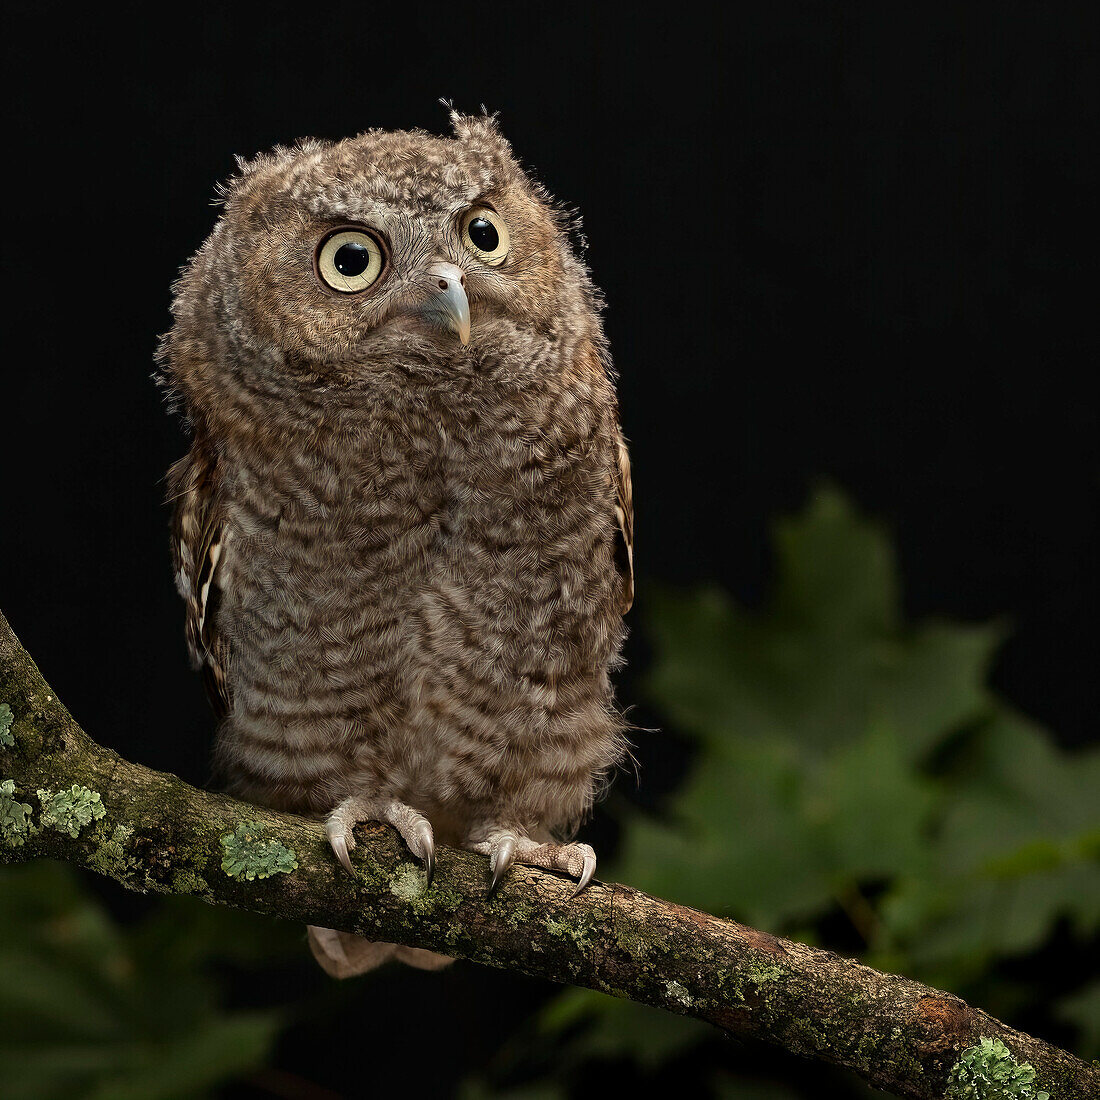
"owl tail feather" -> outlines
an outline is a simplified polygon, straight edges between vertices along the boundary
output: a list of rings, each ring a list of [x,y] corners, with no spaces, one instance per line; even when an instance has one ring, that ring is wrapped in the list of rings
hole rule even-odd
[[[352,977],[368,972],[392,960],[423,970],[438,970],[450,965],[454,959],[428,950],[381,942],[374,942],[355,935],[317,926],[307,926],[309,943],[313,956],[324,971],[332,977],[340,979]]]

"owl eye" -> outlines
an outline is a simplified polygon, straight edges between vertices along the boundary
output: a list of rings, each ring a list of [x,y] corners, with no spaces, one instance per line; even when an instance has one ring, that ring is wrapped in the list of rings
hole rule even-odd
[[[377,281],[385,268],[385,256],[378,240],[368,232],[358,229],[344,229],[333,232],[323,239],[317,251],[316,260],[317,273],[324,283],[333,289],[343,293],[355,293],[365,290]]]
[[[496,266],[502,263],[508,254],[510,243],[509,231],[503,220],[495,211],[485,207],[476,207],[466,212],[462,221],[462,234],[464,242],[477,259],[491,266]]]

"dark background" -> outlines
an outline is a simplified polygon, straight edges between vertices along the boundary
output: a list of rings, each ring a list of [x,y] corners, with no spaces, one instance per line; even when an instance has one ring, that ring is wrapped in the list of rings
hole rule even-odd
[[[643,6],[426,10],[364,4],[242,11],[135,8],[131,15],[24,5],[9,19],[5,253],[8,283],[1,427],[0,606],[69,707],[94,736],[128,756],[203,783],[213,726],[183,653],[182,614],[170,580],[162,474],[187,445],[150,378],[156,336],[168,327],[169,284],[213,224],[213,183],[233,171],[233,157],[306,135],[336,138],[370,127],[446,129],[440,95],[469,111],[488,104],[522,158],[559,199],[583,212],[593,274],[608,296],[607,319],[634,461],[641,612],[648,580],[685,584],[712,579],[752,603],[766,587],[769,521],[801,504],[816,478],[830,477],[896,531],[910,612],[980,619],[1005,615],[1013,631],[992,676],[1005,695],[1070,745],[1095,740],[1097,564],[1100,559],[1100,425],[1090,391],[1096,369],[1094,247],[1085,231],[1098,195],[1096,44],[1084,34],[1089,5],[974,5],[948,13],[876,3],[808,4],[645,18]],[[517,1011],[542,991],[503,975],[382,978],[385,998],[425,1000],[424,1018],[393,1017],[391,1043],[412,1031],[445,1036],[422,1070],[428,1091],[496,1049]],[[677,752],[653,739],[643,750],[642,792],[664,786]],[[332,1068],[360,1052],[329,1050],[319,1035],[311,1056]],[[626,703],[646,653],[639,638],[621,692]]]

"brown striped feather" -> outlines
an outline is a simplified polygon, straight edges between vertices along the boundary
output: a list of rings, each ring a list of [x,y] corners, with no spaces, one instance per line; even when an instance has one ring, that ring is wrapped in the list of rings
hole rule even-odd
[[[225,670],[228,657],[227,647],[218,637],[215,626],[216,611],[220,601],[219,571],[228,541],[228,531],[217,503],[217,469],[215,463],[196,442],[190,453],[173,465],[168,474],[170,497],[175,506],[172,525],[174,562],[178,587],[185,602],[185,633],[193,666],[199,671],[211,705],[220,719],[230,711],[230,700]]]

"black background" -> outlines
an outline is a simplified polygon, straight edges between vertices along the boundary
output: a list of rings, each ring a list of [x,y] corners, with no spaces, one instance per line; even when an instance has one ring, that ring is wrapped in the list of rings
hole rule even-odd
[[[26,5],[9,19],[5,256],[8,281],[0,449],[0,606],[72,711],[94,736],[133,758],[204,782],[212,724],[183,654],[182,615],[170,579],[162,473],[187,445],[150,379],[156,336],[168,326],[169,284],[213,224],[212,185],[233,170],[232,157],[306,135],[336,138],[370,127],[446,129],[440,95],[466,110],[499,109],[505,135],[557,197],[583,212],[591,266],[609,301],[607,320],[634,459],[641,618],[647,578],[682,584],[714,579],[751,603],[766,591],[770,519],[800,506],[817,477],[831,477],[897,533],[909,611],[974,619],[1005,616],[1014,632],[993,673],[997,687],[1069,745],[1095,739],[1100,443],[1094,400],[1096,284],[1088,225],[1097,194],[1096,43],[1085,35],[1089,5],[985,5],[795,4],[647,17],[643,6],[435,8],[362,4],[236,10],[133,8],[130,15]],[[534,988],[514,978],[382,978],[385,997],[430,1001],[425,1018],[394,1018],[389,1044],[410,1031],[447,1036],[421,1071],[428,1092],[491,1053]],[[348,1057],[314,1035],[312,1052],[280,1056],[338,1089]],[[660,789],[677,754],[654,741],[643,749],[643,788]],[[626,703],[646,653],[639,638],[621,691]]]

